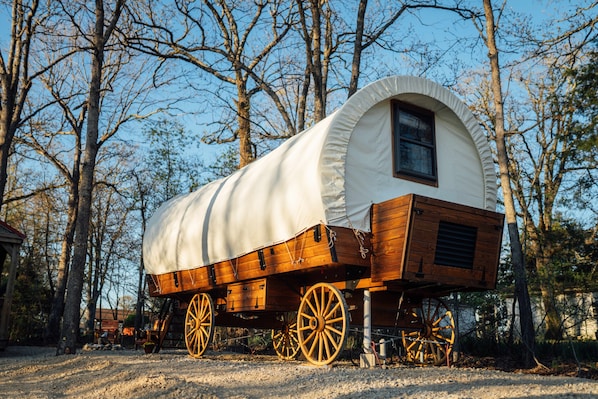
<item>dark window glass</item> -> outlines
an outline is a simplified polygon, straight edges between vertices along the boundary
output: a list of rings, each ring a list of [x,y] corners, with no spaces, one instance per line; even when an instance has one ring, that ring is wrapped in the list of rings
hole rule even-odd
[[[434,124],[434,114],[427,110],[393,100],[392,105],[393,109],[394,171],[395,176],[420,180],[428,184],[437,184],[435,139]]]

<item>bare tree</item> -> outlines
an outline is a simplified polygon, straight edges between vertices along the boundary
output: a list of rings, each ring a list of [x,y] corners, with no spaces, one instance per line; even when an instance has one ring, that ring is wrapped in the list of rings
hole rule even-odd
[[[258,70],[274,47],[283,39],[289,29],[290,9],[284,9],[286,2],[279,0],[272,0],[260,2],[233,2],[221,0],[203,0],[199,4],[176,0],[172,13],[167,9],[161,9],[165,13],[161,16],[154,2],[148,2],[143,15],[138,12],[137,24],[145,28],[145,34],[129,38],[129,43],[137,50],[166,59],[178,60],[197,68],[222,83],[234,88],[233,98],[236,123],[223,123],[219,132],[205,138],[209,142],[224,143],[239,140],[240,168],[253,161],[256,155],[252,138],[251,105],[252,97],[263,89],[252,84],[250,74],[259,74]],[[179,29],[172,30],[173,20],[180,21],[176,24]],[[214,93],[218,98],[221,93]]]
[[[71,55],[74,51],[58,51],[48,58],[46,63],[40,62],[32,65],[36,47],[42,29],[50,18],[50,10],[45,9],[43,3],[40,5],[38,0],[25,1],[21,0],[12,0],[12,16],[10,28],[10,40],[7,55],[4,49],[0,49],[0,207],[2,206],[7,176],[7,166],[13,139],[17,130],[28,118],[33,116],[38,111],[34,110],[30,115],[24,116],[23,113],[29,93],[36,78]]]
[[[78,61],[71,57],[58,68],[52,68],[45,72],[40,79],[50,96],[50,100],[42,100],[42,102],[53,102],[53,106],[30,120],[32,127],[26,130],[22,129],[20,135],[15,138],[20,143],[26,145],[49,161],[57,170],[68,188],[68,197],[66,211],[66,224],[63,235],[53,292],[53,298],[47,325],[45,330],[44,339],[47,343],[57,343],[59,335],[60,323],[63,311],[66,286],[74,236],[78,201],[78,190],[82,136],[86,114],[86,104],[78,102],[84,91],[84,87],[77,87],[78,78],[76,65]],[[64,137],[72,138],[72,142],[65,142]],[[66,159],[60,157],[66,154],[71,155]],[[59,109],[57,113],[55,107]]]
[[[317,122],[323,119],[326,115],[328,73],[331,60],[331,55],[334,51],[333,46],[333,37],[332,10],[328,1],[309,0],[308,4],[311,21],[308,20],[306,9],[304,11],[303,0],[297,0],[297,4],[299,8],[300,22],[303,40],[305,44],[306,60],[306,71],[313,83],[314,101],[314,121]]]
[[[353,44],[351,68],[351,76],[348,88],[348,98],[356,92],[358,88],[361,71],[361,63],[362,53],[369,47],[377,43],[380,38],[390,27],[394,25],[401,15],[410,9],[429,8],[445,8],[438,4],[431,4],[428,2],[397,2],[397,8],[388,13],[388,16],[384,15],[385,19],[368,27],[366,25],[366,19],[368,0],[360,0],[357,11],[355,29]]]
[[[500,180],[503,196],[508,233],[510,242],[511,254],[515,279],[515,295],[519,304],[520,324],[522,341],[526,348],[525,365],[531,368],[535,355],[535,334],[526,274],[525,260],[520,238],[513,190],[511,185],[510,162],[507,151],[503,91],[499,58],[499,51],[496,44],[496,32],[498,28],[495,24],[494,11],[490,0],[484,0],[485,29],[480,25],[476,25],[483,39],[488,50],[488,57],[491,73],[491,87],[493,98],[495,139]]]
[[[48,343],[56,343],[59,335],[60,321],[62,315],[64,303],[64,298],[74,234],[78,197],[78,181],[80,149],[80,135],[75,135],[77,143],[75,146],[73,162],[71,169],[58,158],[57,154],[51,151],[51,147],[41,144],[35,136],[30,133],[22,138],[17,138],[18,142],[27,145],[51,161],[57,168],[62,175],[68,187],[67,218],[67,223],[64,230],[57,269],[57,275],[55,280],[53,292],[53,298],[47,325],[45,329],[44,340]]]
[[[130,254],[135,253],[127,242],[127,231],[131,223],[131,215],[132,207],[128,197],[129,193],[124,184],[120,183],[125,175],[123,162],[133,156],[131,151],[119,145],[114,156],[109,157],[102,173],[96,173],[97,179],[94,189],[92,218],[90,228],[88,252],[89,256],[85,285],[85,300],[86,308],[84,317],[86,321],[84,334],[90,335],[95,329],[94,323],[98,302],[104,291],[105,284],[123,286],[122,274],[117,266],[132,260]],[[111,160],[115,157],[119,159]]]
[[[573,105],[574,93],[578,90],[568,76],[567,72],[585,59],[584,50],[590,37],[596,37],[594,25],[588,21],[596,20],[596,16],[590,13],[582,17],[577,9],[570,14],[563,10],[550,26],[568,26],[568,33],[559,33],[560,48],[553,47],[553,29],[536,29],[520,23],[515,26],[503,25],[501,32],[511,38],[511,49],[517,48],[519,56],[506,68],[511,78],[508,83],[510,96],[497,99],[496,79],[494,74],[489,87],[480,87],[478,94],[481,115],[488,132],[503,130],[512,192],[517,215],[523,226],[522,231],[526,254],[533,269],[531,283],[541,294],[544,311],[545,338],[559,339],[563,332],[563,320],[556,297],[559,285],[556,274],[560,248],[560,215],[559,202],[573,199],[577,187],[587,187],[587,178],[596,167],[595,158],[587,144],[591,137],[590,130],[580,129],[580,110]],[[484,34],[483,24],[479,22],[476,27]],[[501,110],[501,118],[497,117],[497,110]],[[524,95],[517,100],[515,93]]]
[[[545,315],[545,338],[558,340],[563,338],[563,321],[556,296],[560,292],[557,269],[561,243],[559,214],[567,212],[558,206],[569,194],[577,192],[578,187],[583,186],[591,192],[597,188],[587,185],[587,178],[598,166],[595,156],[595,149],[589,144],[595,137],[593,130],[584,127],[586,116],[573,104],[578,89],[568,72],[577,68],[579,60],[584,63],[592,62],[582,53],[583,46],[576,46],[580,50],[570,53],[570,57],[558,57],[566,64],[558,65],[550,56],[542,74],[537,73],[542,64],[538,63],[535,73],[521,76],[520,80],[527,91],[529,108],[527,114],[532,126],[511,137],[509,150],[514,161],[511,165],[516,198],[522,213],[528,246],[542,298]],[[564,51],[569,51],[569,47],[564,47]]]
[[[2,204],[7,176],[7,169],[9,153],[14,135],[21,122],[21,113],[30,88],[32,78],[29,74],[29,59],[31,43],[38,27],[37,23],[38,1],[34,0],[28,3],[15,0],[12,5],[11,43],[7,61],[4,54],[0,48],[0,93],[1,97],[0,106],[0,204]]]
[[[88,96],[86,102],[88,109],[84,149],[82,155],[81,171],[79,183],[79,199],[72,260],[67,286],[67,294],[61,334],[62,338],[57,353],[75,353],[79,328],[79,309],[81,302],[88,245],[94,175],[98,152],[101,146],[114,136],[127,121],[147,117],[134,111],[134,107],[143,109],[147,87],[144,86],[149,78],[131,64],[131,56],[120,44],[115,36],[116,28],[124,8],[124,0],[120,0],[111,6],[105,5],[102,0],[97,0],[91,17],[83,4],[63,4],[63,10],[70,20],[74,28],[81,33],[81,38],[90,50],[90,75]],[[114,87],[119,87],[118,96],[111,102],[104,100]],[[79,22],[89,17],[90,28],[88,33],[87,27]],[[128,64],[132,72],[128,75],[124,74],[122,68]],[[127,76],[127,81],[119,84],[118,77]]]
[[[144,170],[139,170],[133,169],[130,174],[134,180],[133,189],[137,209],[140,213],[141,233],[144,234],[146,230],[149,211],[150,194],[152,191],[151,183],[148,183],[147,178],[148,173]],[[144,266],[143,256],[139,256],[139,263],[137,271],[137,300],[135,308],[135,324],[134,322],[135,338],[141,332],[143,325],[142,321],[143,315],[143,306],[145,299]]]

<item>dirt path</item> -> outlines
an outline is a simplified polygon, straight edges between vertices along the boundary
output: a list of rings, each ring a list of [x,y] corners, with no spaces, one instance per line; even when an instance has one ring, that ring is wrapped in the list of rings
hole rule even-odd
[[[52,348],[10,347],[4,352],[0,352],[0,398],[267,398],[433,398],[437,399],[470,398],[480,399],[513,398],[598,398],[598,381],[564,377],[553,377],[485,370],[456,368],[418,368],[398,366],[387,369],[360,369],[345,363],[338,362],[332,367],[316,368],[304,362],[282,362],[273,357],[250,358],[240,355],[208,354],[205,359],[196,360],[187,356],[185,351],[166,351],[160,354],[145,355],[140,351],[96,351],[56,357]]]

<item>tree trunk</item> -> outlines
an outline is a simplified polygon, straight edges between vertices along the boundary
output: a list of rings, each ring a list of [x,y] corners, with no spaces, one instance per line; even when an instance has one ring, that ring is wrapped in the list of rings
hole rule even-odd
[[[361,58],[363,48],[362,44],[363,38],[365,19],[365,15],[367,7],[367,0],[360,0],[358,10],[356,25],[356,29],[354,46],[352,63],[351,78],[348,91],[348,97],[351,97],[357,90],[359,81]]]
[[[535,235],[535,239],[531,240],[531,251],[535,258],[535,267],[539,280],[539,284],[544,312],[545,327],[544,334],[544,338],[548,340],[561,340],[563,337],[563,331],[560,313],[556,305],[556,297],[555,286],[556,282],[550,270],[550,265],[548,260],[551,259],[555,251],[553,250],[549,239],[543,239],[543,244],[540,244],[540,239]],[[546,238],[547,234],[543,232],[542,236]]]
[[[239,149],[240,159],[239,168],[242,168],[252,162],[255,158],[251,138],[250,107],[250,98],[247,91],[245,82],[242,77],[237,77],[237,84],[238,93],[237,110],[238,130],[239,144]]]
[[[560,315],[555,302],[555,292],[550,283],[542,282],[540,286],[545,315],[545,322],[546,324],[544,338],[547,340],[562,340],[563,336],[563,332]]]
[[[67,216],[67,223],[63,237],[57,273],[56,288],[53,297],[48,322],[44,334],[44,341],[48,344],[56,344],[60,336],[60,324],[64,309],[64,305],[68,275],[68,270],[70,263],[75,231],[79,198],[78,187],[80,175],[79,176],[80,148],[80,131],[79,129],[73,164],[73,170],[70,182],[70,187]]]
[[[9,132],[10,127],[5,127],[3,123],[1,128],[0,126],[0,204],[2,204],[7,178],[8,159],[10,152],[10,148],[12,144],[12,137],[14,136],[14,132]]]
[[[325,118],[326,114],[325,110],[326,106],[325,101],[325,92],[322,59],[321,55],[322,51],[321,22],[321,15],[320,2],[316,0],[311,0],[312,23],[311,36],[311,53],[310,55],[312,67],[311,73],[313,78],[314,98],[314,121],[317,122]]]
[[[135,336],[135,340],[140,337],[140,334],[143,327],[143,306],[145,297],[144,280],[144,272],[143,249],[141,251],[138,272],[137,300],[136,305],[134,326]],[[135,178],[139,193],[140,212],[142,232],[142,236],[145,234],[147,221],[146,212],[147,212],[146,195],[145,189],[142,185],[139,175],[137,173],[133,173],[133,177]]]
[[[105,21],[103,0],[95,0],[95,22],[92,55],[91,76],[88,103],[88,115],[86,137],[79,189],[80,200],[78,205],[77,218],[75,229],[74,249],[72,263],[67,282],[67,294],[61,334],[61,341],[58,347],[57,354],[75,354],[80,325],[80,309],[84,279],[92,201],[92,194],[97,153],[99,148],[98,140],[102,75],[103,69],[104,48],[108,36],[104,38],[104,25]],[[118,2],[111,26],[112,30],[122,7],[122,2]]]
[[[101,76],[101,56],[94,56],[91,85],[90,89],[89,114],[83,163],[81,171],[80,198],[75,234],[73,258],[67,284],[67,294],[61,334],[63,339],[58,348],[58,354],[76,354],[76,345],[79,334],[80,308],[87,255],[87,248],[92,198],[93,182],[95,165],[98,148],[97,140],[98,134],[99,106],[99,84]]]
[[[505,136],[505,125],[503,105],[502,86],[501,82],[498,50],[496,46],[494,16],[490,0],[484,0],[484,8],[486,20],[486,42],[491,71],[492,87],[496,115],[495,120],[497,156],[499,168],[501,187],[503,192],[506,220],[510,243],[515,282],[515,295],[519,304],[521,333],[525,351],[524,362],[526,367],[530,367],[534,364],[535,336],[532,314],[527,282],[524,256],[520,239],[514,198],[511,186]]]
[[[62,317],[64,308],[64,303],[68,274],[68,266],[70,262],[72,248],[75,230],[76,210],[76,202],[72,202],[69,198],[68,220],[62,243],[61,254],[59,260],[56,287],[52,301],[48,324],[46,327],[44,339],[47,344],[56,344],[60,334],[60,321]]]

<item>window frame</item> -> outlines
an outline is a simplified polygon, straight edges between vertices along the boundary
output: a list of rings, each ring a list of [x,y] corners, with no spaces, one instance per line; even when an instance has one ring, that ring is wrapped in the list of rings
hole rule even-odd
[[[391,100],[391,111],[392,159],[393,177],[416,182],[436,187],[438,187],[437,156],[435,117],[434,112],[399,100]],[[432,174],[430,175],[411,170],[401,169],[400,162],[400,147],[401,141],[431,150]],[[399,128],[400,124],[397,119],[400,111],[404,111],[426,121],[432,127],[432,144],[428,144],[417,140],[401,137],[401,133]]]

